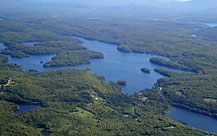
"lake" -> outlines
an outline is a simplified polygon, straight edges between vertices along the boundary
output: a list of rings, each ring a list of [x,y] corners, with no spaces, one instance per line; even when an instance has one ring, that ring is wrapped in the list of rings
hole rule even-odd
[[[115,81],[122,80],[127,80],[127,85],[123,87],[123,92],[129,94],[133,94],[135,91],[142,90],[145,88],[151,88],[158,79],[163,77],[165,77],[154,71],[154,69],[159,68],[174,70],[178,72],[185,72],[183,71],[177,70],[153,64],[149,62],[150,58],[155,57],[162,58],[166,60],[170,59],[160,56],[148,54],[132,53],[127,53],[121,52],[117,50],[117,45],[110,44],[97,41],[89,40],[77,37],[71,36],[70,37],[82,40],[83,42],[83,46],[87,47],[90,50],[94,50],[100,52],[104,54],[104,59],[92,59],[91,64],[75,66],[52,67],[48,68],[43,67],[43,64],[39,63],[42,61],[45,62],[52,60],[50,59],[55,56],[55,54],[51,55],[30,55],[30,57],[26,57],[21,59],[17,58],[13,58],[8,55],[4,55],[9,58],[9,63],[23,64],[23,70],[35,69],[39,71],[46,71],[66,69],[73,68],[81,69],[90,68],[92,72],[105,77],[107,83],[111,80]],[[197,128],[215,132],[217,128],[215,128],[217,121],[210,117],[200,114],[190,112],[176,107],[173,111],[169,112],[169,116],[186,123],[191,126]],[[20,109],[15,114],[25,111],[40,107],[39,105],[19,105]],[[145,67],[151,70],[150,74],[144,73],[140,69]],[[0,46],[0,50],[2,50],[7,46]],[[29,45],[34,45],[35,43],[28,42]],[[199,117],[193,121],[189,120],[195,118],[193,117]],[[212,126],[207,125],[208,124],[212,124]],[[210,130],[206,127],[209,126]],[[205,124],[204,121],[208,121]],[[202,118],[201,121],[199,118]]]
[[[41,61],[46,62],[56,55],[30,55],[30,57],[26,57],[21,59],[19,58],[14,58],[8,55],[4,55],[9,58],[9,63],[15,63],[23,66],[23,70],[28,71],[26,70],[33,69],[40,71],[48,71],[66,69],[72,68],[81,69],[90,68],[92,72],[105,77],[107,84],[111,80],[116,82],[119,80],[126,80],[128,85],[122,86],[122,91],[128,94],[132,94],[136,91],[142,90],[146,88],[152,88],[159,78],[165,77],[160,74],[154,71],[154,69],[159,68],[174,70],[180,72],[184,71],[172,69],[165,67],[153,64],[149,62],[150,58],[155,57],[162,58],[166,60],[170,59],[160,56],[148,54],[134,53],[127,53],[121,52],[117,50],[117,45],[105,43],[97,41],[89,40],[77,37],[71,36],[66,36],[78,39],[83,40],[83,46],[87,47],[88,49],[100,52],[104,54],[104,59],[92,59],[90,64],[75,66],[70,66],[52,67],[46,68],[40,63]],[[140,70],[145,67],[151,70],[150,74],[145,73]],[[34,45],[36,41],[34,42],[28,42],[29,45]]]
[[[204,130],[212,132],[217,132],[217,120],[213,118],[202,114],[196,113],[180,108],[176,107],[172,107],[172,111],[169,112],[168,115],[176,120],[182,121],[183,122],[187,124],[192,127]]]
[[[38,107],[42,107],[39,105],[28,105],[22,104],[18,104],[19,108],[15,113],[16,114],[23,113],[21,112],[27,111],[38,108]]]

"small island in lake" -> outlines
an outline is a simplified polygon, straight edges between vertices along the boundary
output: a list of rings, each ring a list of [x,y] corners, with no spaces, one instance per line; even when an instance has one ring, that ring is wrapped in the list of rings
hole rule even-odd
[[[117,49],[122,52],[125,52],[130,53],[131,51],[131,49],[127,46],[123,45],[119,45]]]
[[[116,83],[118,83],[118,85],[126,85],[126,81],[124,80],[120,80]]]
[[[141,71],[145,73],[150,73],[150,70],[147,68],[141,68]]]

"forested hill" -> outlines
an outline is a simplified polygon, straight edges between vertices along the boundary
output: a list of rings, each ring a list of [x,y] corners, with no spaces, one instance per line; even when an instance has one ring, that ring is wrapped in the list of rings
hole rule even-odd
[[[122,94],[119,87],[116,83],[112,82],[108,84],[104,83],[104,78],[93,74],[87,70],[70,70],[47,72],[23,72],[7,70],[0,70],[1,75],[0,78],[1,82],[0,111],[0,119],[1,117],[0,129],[1,135],[67,135],[166,135],[211,135],[211,133],[194,129],[172,119],[165,115],[168,108],[166,100],[158,91],[148,90],[134,95],[134,96]],[[19,114],[14,114],[14,110],[17,108],[15,103],[38,104],[42,107],[30,111]],[[4,86],[10,78],[11,84]]]

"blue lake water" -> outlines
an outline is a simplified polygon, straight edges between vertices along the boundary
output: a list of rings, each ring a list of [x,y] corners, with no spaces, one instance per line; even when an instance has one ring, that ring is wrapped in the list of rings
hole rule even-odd
[[[9,60],[9,63],[17,64],[19,65],[23,65],[23,70],[27,71],[31,69],[34,69],[40,71],[48,71],[49,69],[44,68],[42,63],[41,62],[41,61],[46,62],[51,60],[51,58],[55,56],[54,54],[52,55],[30,55],[30,57],[18,58],[11,57],[10,55],[5,55],[3,56],[7,56]]]
[[[72,38],[76,38],[81,40],[85,43],[82,45],[88,48],[86,49],[93,50],[100,52],[104,54],[104,59],[94,59],[92,60],[90,65],[86,65],[76,66],[73,68],[90,68],[92,72],[105,77],[107,82],[111,80],[116,81],[120,80],[124,80],[128,81],[126,86],[122,86],[123,88],[123,92],[126,93],[132,94],[136,91],[141,90],[145,88],[150,88],[156,83],[157,79],[164,77],[158,73],[154,71],[154,69],[159,68],[163,68],[168,69],[168,68],[153,64],[149,62],[150,58],[155,57],[162,58],[166,60],[170,60],[169,59],[161,56],[146,54],[134,53],[127,53],[121,52],[117,50],[117,45],[110,44],[97,41],[82,39],[84,38],[75,37],[71,36]],[[151,73],[149,74],[141,72],[141,67],[145,67],[150,69]],[[175,69],[170,69],[173,70]]]
[[[0,17],[0,21],[3,20],[4,20],[4,19]]]
[[[165,67],[164,67],[153,64],[149,62],[150,58],[155,57],[162,58],[166,60],[170,59],[160,56],[147,54],[131,53],[127,53],[121,52],[117,50],[117,45],[109,44],[97,41],[88,40],[77,37],[70,36],[81,40],[85,43],[82,44],[90,50],[98,51],[104,54],[105,59],[92,59],[90,64],[86,65],[72,66],[54,67],[46,68],[40,63],[41,61],[46,62],[51,60],[54,55],[31,55],[28,57],[20,59],[16,58],[13,58],[8,55],[6,55],[9,59],[9,63],[23,64],[23,70],[35,69],[39,71],[46,71],[66,69],[73,68],[82,69],[86,68],[90,68],[93,73],[100,75],[105,76],[107,83],[111,80],[115,81],[122,80],[127,80],[127,85],[123,87],[123,92],[126,93],[131,94],[136,91],[141,90],[145,88],[150,88],[156,83],[157,79],[165,77],[155,72],[154,69],[159,68],[170,69]],[[217,121],[210,117],[204,115],[191,112],[179,108],[175,108],[175,110],[171,111],[168,115],[173,118],[180,121],[184,122],[193,127],[209,131],[216,132]],[[15,113],[20,113],[24,111],[30,110],[41,106],[37,105],[19,105],[20,109]],[[151,73],[149,74],[141,72],[141,67],[145,67],[150,69]],[[4,50],[5,46],[0,46],[0,50]],[[175,70],[179,72],[183,72],[184,71]],[[169,70],[173,70],[175,69],[171,69]]]
[[[19,109],[14,113],[16,114],[23,113],[21,112],[27,111],[38,108],[38,107],[42,107],[39,105],[29,105],[19,104],[18,107],[19,105]]]
[[[8,55],[6,55],[9,59],[9,63],[15,63],[23,66],[24,70],[34,69],[40,71],[46,71],[66,69],[72,68],[81,69],[90,68],[92,72],[105,77],[107,83],[111,80],[116,82],[119,80],[126,80],[128,85],[122,87],[124,93],[132,94],[136,91],[142,90],[146,88],[151,88],[158,79],[163,77],[165,77],[153,70],[157,68],[161,68],[170,69],[165,67],[153,64],[149,62],[150,58],[155,57],[162,58],[166,60],[170,59],[160,56],[147,54],[133,53],[127,53],[121,52],[117,50],[117,45],[110,44],[97,41],[89,40],[71,36],[73,38],[79,39],[83,41],[83,46],[87,47],[88,49],[100,52],[104,54],[104,59],[92,59],[91,64],[75,66],[68,66],[54,67],[46,68],[40,63],[41,61],[46,62],[50,60],[54,55],[30,55],[30,57],[26,57],[21,59],[17,58],[13,58]],[[150,74],[144,73],[140,69],[144,67],[149,68],[151,72]],[[176,70],[175,71],[183,72],[184,71]],[[173,68],[169,70],[174,70]]]
[[[183,122],[187,124],[192,127],[204,130],[212,132],[217,132],[217,120],[208,116],[201,114],[196,113],[180,108],[176,107],[172,107],[172,111],[169,112],[168,115],[176,120],[182,121]]]

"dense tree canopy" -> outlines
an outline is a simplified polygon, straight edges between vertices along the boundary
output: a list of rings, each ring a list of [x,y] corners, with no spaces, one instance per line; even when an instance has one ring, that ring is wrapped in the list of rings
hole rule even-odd
[[[178,121],[176,121],[166,116],[170,105],[176,105],[197,112],[217,117],[217,94],[216,89],[217,77],[216,73],[217,61],[217,49],[215,37],[209,33],[215,34],[215,30],[202,25],[193,25],[193,24],[174,21],[162,21],[139,19],[129,19],[115,20],[105,19],[99,20],[77,19],[77,20],[36,17],[28,17],[14,18],[8,15],[8,19],[0,22],[0,43],[3,43],[8,47],[0,52],[15,57],[26,57],[30,54],[56,54],[50,62],[45,62],[44,66],[76,65],[90,63],[90,59],[95,58],[104,58],[103,54],[95,51],[91,51],[80,45],[81,41],[63,35],[72,35],[117,44],[117,48],[121,51],[128,52],[148,53],[165,56],[171,59],[168,61],[157,58],[152,58],[150,62],[160,65],[188,71],[194,71],[191,73],[181,73],[161,69],[154,70],[168,77],[160,79],[158,81],[152,89],[145,89],[132,95],[123,94],[119,85],[112,81],[108,84],[104,82],[104,77],[91,73],[88,69],[82,70],[68,70],[45,72],[39,72],[32,70],[25,72],[21,70],[21,66],[14,64],[8,64],[8,59],[0,54],[0,131],[2,135],[134,135],[199,135],[203,136],[213,134],[208,132],[192,128]],[[29,104],[41,104],[40,108],[18,114],[14,114],[18,103]],[[21,43],[32,41],[40,41],[33,46]],[[195,38],[189,35],[196,32],[199,36]],[[195,28],[201,28],[197,32]]]

